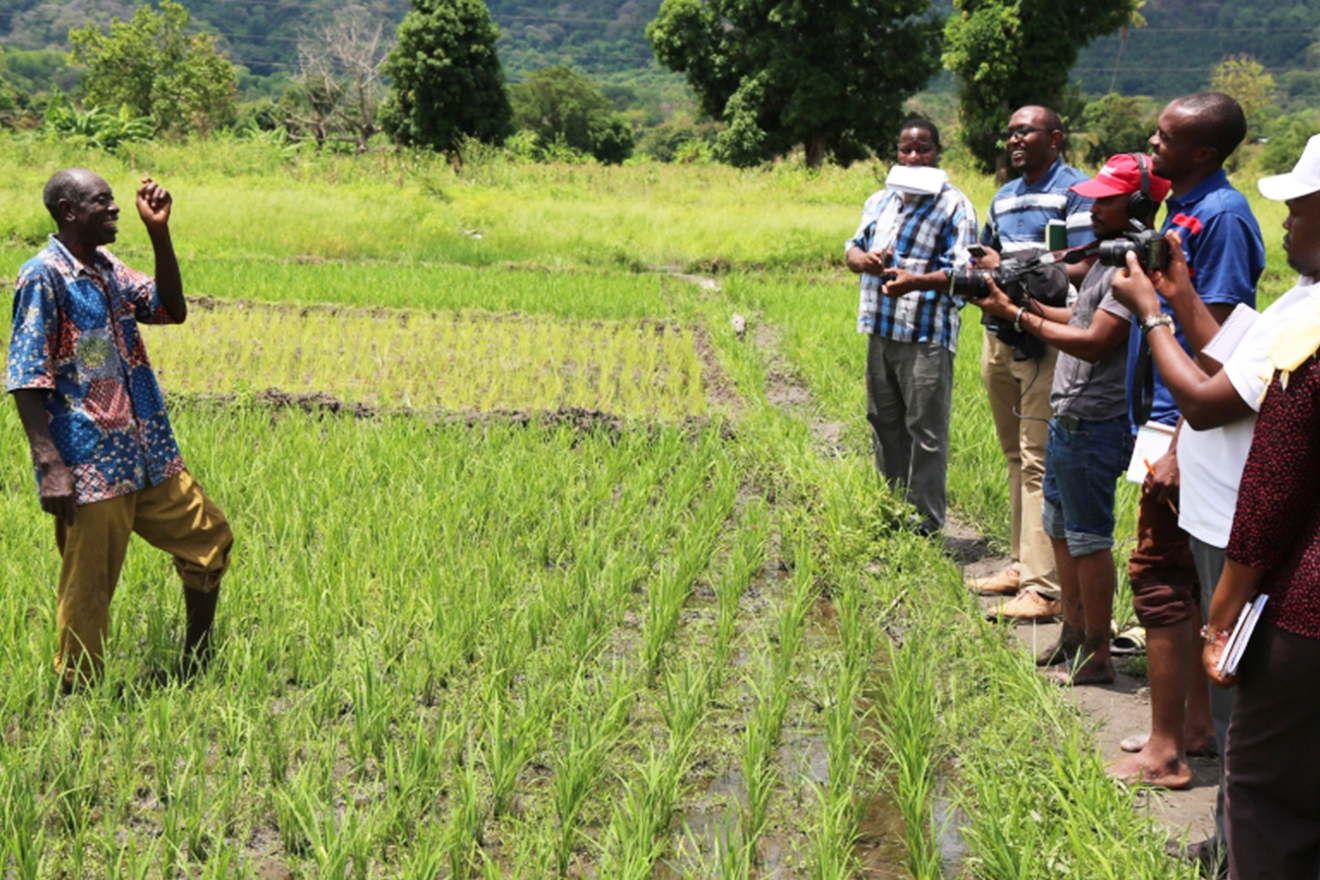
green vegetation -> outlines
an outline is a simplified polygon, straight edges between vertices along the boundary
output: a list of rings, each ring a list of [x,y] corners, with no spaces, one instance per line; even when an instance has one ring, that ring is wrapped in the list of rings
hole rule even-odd
[[[959,77],[959,119],[962,127],[961,136],[982,171],[990,172],[1005,160],[1002,133],[1009,113],[1020,106],[1035,104],[1050,106],[1065,116],[1068,79],[1080,47],[1131,22],[1141,4],[1138,0],[1101,0],[1086,5],[1083,15],[1073,6],[1048,0],[954,0],[955,14],[949,18],[945,30],[944,65]]]
[[[593,156],[603,162],[617,165],[629,156],[633,146],[632,130],[622,116],[614,112],[610,101],[590,78],[562,66],[552,66],[531,73],[510,89],[514,125],[520,130],[534,133],[542,154],[547,148],[564,147]]]
[[[114,20],[107,35],[96,24],[69,31],[74,58],[88,69],[86,102],[92,107],[127,105],[140,116],[153,118],[160,132],[207,132],[232,122],[236,105],[235,67],[217,51],[214,38],[204,33],[188,35],[189,11],[171,0],[162,0],[158,11],[142,6],[129,21]]]
[[[382,112],[383,127],[398,143],[452,151],[465,136],[500,144],[509,132],[511,110],[503,82],[503,73],[494,45],[498,32],[482,0],[413,0],[413,8],[399,25],[398,44],[387,60],[384,73],[391,78],[390,91]]]
[[[939,21],[929,17],[927,0],[905,0],[825,7],[807,2],[774,3],[763,0],[666,0],[646,32],[662,65],[685,74],[703,113],[727,124],[715,141],[715,155],[737,166],[755,165],[802,145],[808,166],[817,168],[829,155],[844,165],[871,152],[887,153],[896,137],[904,103],[934,74]]]
[[[148,331],[187,462],[232,519],[239,543],[220,608],[218,661],[190,686],[159,679],[177,656],[182,610],[169,559],[135,543],[114,602],[106,676],[96,688],[63,698],[52,670],[56,555],[13,406],[0,406],[0,627],[0,730],[0,871],[19,877],[557,877],[850,877],[865,869],[937,878],[946,819],[961,814],[965,877],[1193,878],[1195,869],[1173,863],[1136,793],[1109,782],[1085,724],[1001,629],[983,621],[943,548],[901,528],[906,513],[875,478],[863,414],[855,279],[838,270],[840,247],[884,167],[861,162],[851,168],[526,165],[474,150],[456,167],[431,154],[340,156],[219,138],[190,147],[127,144],[115,155],[0,135],[0,272],[11,277],[50,229],[37,195],[50,168],[74,163],[101,169],[121,192],[149,172],[176,193],[176,238],[195,305],[186,326]],[[962,516],[1003,540],[1006,481],[976,371],[979,326],[967,316],[958,352],[951,490]],[[1282,207],[1254,201],[1270,246],[1266,297],[1291,284],[1280,254]],[[256,394],[270,386],[380,404],[373,410],[271,402]],[[454,388],[427,406],[394,407],[414,377]],[[139,224],[127,221],[116,253],[149,269],[149,248]],[[995,184],[954,164],[951,177],[983,206]],[[571,400],[552,390],[569,365],[589,380]],[[704,286],[671,271],[722,269]]]

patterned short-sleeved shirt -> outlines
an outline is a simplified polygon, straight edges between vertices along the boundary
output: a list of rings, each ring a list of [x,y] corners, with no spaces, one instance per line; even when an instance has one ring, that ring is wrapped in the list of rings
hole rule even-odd
[[[22,266],[17,282],[7,372],[7,390],[33,389],[42,390],[53,441],[74,477],[76,504],[86,504],[124,495],[159,483],[185,470],[137,324],[174,322],[159,300],[154,279],[123,264],[102,248],[91,266],[83,265],[53,235],[48,246]]]

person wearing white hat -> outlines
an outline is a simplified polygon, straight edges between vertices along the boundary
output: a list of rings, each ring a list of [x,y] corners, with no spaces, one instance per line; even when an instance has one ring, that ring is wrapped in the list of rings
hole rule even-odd
[[[1320,179],[1320,137],[1312,137],[1292,172],[1262,179],[1257,186],[1264,197],[1288,203],[1290,213],[1284,224],[1284,248],[1290,266],[1302,276],[1294,287],[1259,315],[1241,305],[1221,331],[1198,298],[1181,252],[1171,236],[1172,265],[1152,281],[1130,264],[1127,275],[1115,281],[1115,293],[1143,320],[1160,315],[1156,285],[1170,303],[1194,350],[1201,356],[1195,361],[1178,345],[1168,324],[1157,323],[1147,332],[1153,358],[1186,423],[1180,436],[1181,502],[1179,526],[1189,534],[1202,588],[1202,610],[1207,614],[1207,651],[1222,649],[1224,630],[1233,627],[1240,604],[1230,617],[1212,612],[1212,595],[1221,578],[1239,499],[1239,488],[1267,385],[1271,377],[1270,354],[1284,330],[1320,313]],[[1233,748],[1229,727],[1234,697],[1226,690],[1212,689],[1211,706],[1217,740]],[[1221,785],[1215,850],[1224,838],[1224,797]],[[1216,671],[1207,667],[1213,682]],[[1252,876],[1285,876],[1271,873]]]

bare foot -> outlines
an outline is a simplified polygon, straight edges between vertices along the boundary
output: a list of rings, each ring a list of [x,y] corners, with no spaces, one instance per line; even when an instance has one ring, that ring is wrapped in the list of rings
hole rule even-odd
[[[1107,767],[1107,773],[1112,777],[1129,784],[1144,784],[1174,789],[1186,789],[1192,781],[1191,769],[1184,759],[1176,757],[1171,761],[1153,759],[1142,751]]]
[[[1188,756],[1203,757],[1213,757],[1218,755],[1218,751],[1216,741],[1212,733],[1203,733],[1197,736],[1185,732],[1184,741],[1189,744],[1185,751]],[[1141,752],[1149,741],[1150,733],[1131,735],[1121,740],[1119,746],[1123,751],[1132,753]]]
[[[1074,669],[1066,665],[1057,665],[1041,672],[1047,679],[1059,684],[1088,685],[1114,683],[1116,676],[1112,663],[1094,664],[1089,662],[1078,668]]]

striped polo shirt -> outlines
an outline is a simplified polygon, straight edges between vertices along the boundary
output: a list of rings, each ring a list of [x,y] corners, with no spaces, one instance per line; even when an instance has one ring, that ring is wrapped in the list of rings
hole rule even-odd
[[[1094,240],[1090,215],[1091,200],[1070,191],[1071,186],[1089,179],[1088,175],[1057,158],[1049,169],[1035,184],[1028,184],[1023,176],[1004,185],[993,199],[980,242],[1007,256],[1026,251],[1040,252],[1046,248],[1046,225],[1051,220],[1064,220],[1067,225],[1069,247],[1083,246]]]

